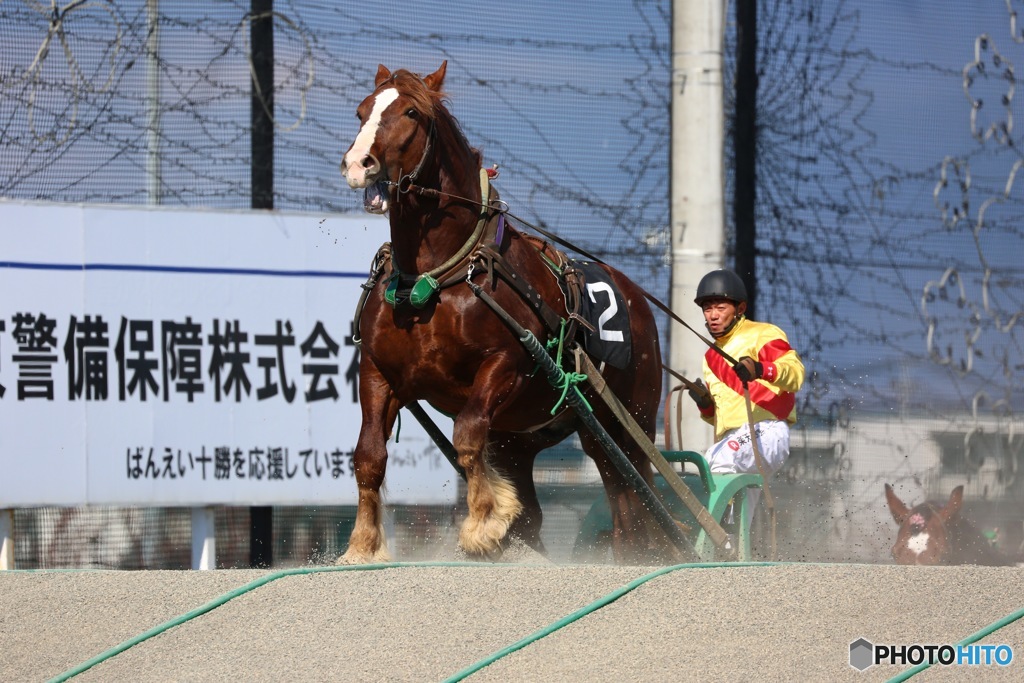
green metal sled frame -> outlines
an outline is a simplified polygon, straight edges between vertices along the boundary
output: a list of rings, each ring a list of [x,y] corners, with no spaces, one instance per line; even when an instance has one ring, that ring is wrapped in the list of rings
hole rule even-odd
[[[752,488],[762,489],[763,480],[760,474],[752,473],[729,474],[711,473],[707,462],[701,454],[691,451],[662,451],[668,462],[694,464],[698,471],[697,475],[686,473],[681,477],[715,520],[722,521],[731,500],[736,500],[734,515],[738,548],[736,560],[751,561],[751,531],[747,511],[749,500],[746,492]],[[582,521],[573,552],[574,560],[583,561],[605,553],[612,528],[611,517],[606,497],[602,496],[592,506]],[[655,487],[673,517],[697,531],[693,546],[702,562],[715,561],[715,545],[690,512],[671,491],[663,477],[655,475]]]

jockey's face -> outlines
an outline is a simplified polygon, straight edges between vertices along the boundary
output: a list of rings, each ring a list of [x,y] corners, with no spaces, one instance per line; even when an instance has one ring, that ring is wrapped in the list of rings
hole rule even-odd
[[[737,304],[730,300],[722,298],[714,298],[704,301],[702,308],[707,327],[713,336],[717,337],[725,333],[736,318],[744,313],[746,308],[746,302]]]

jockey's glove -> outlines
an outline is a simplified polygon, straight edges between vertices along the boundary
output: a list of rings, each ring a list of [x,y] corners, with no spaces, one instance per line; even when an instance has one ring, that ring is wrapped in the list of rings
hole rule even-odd
[[[700,378],[693,381],[693,386],[689,388],[688,393],[700,410],[705,410],[711,408],[713,404],[713,400],[710,392]]]
[[[739,359],[733,368],[741,382],[745,384],[764,376],[764,369],[763,364],[745,355]]]

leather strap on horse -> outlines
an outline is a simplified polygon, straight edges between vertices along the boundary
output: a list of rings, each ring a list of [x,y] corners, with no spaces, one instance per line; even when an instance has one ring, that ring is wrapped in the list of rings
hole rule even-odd
[[[538,316],[550,333],[557,333],[561,325],[561,318],[554,309],[549,306],[538,291],[529,283],[519,276],[498,251],[490,245],[484,245],[477,250],[474,255],[474,269],[470,276],[475,275],[477,271],[489,272],[492,277],[492,283],[495,276],[499,277],[519,295]]]
[[[713,341],[709,339],[695,329],[679,316],[669,307],[642,287],[637,286],[648,301],[653,304],[672,319],[681,324],[692,332],[706,344],[722,355],[729,363],[734,365],[736,361],[727,353],[715,345]],[[506,209],[505,213],[519,222],[542,235],[548,239],[576,252],[588,259],[597,263],[608,266],[605,261],[574,244],[552,233],[517,216]]]
[[[586,258],[599,264],[608,266],[607,262],[565,239],[512,213],[504,202],[498,201],[506,207],[495,209],[514,219],[523,225],[539,233],[548,239],[578,253]],[[692,332],[706,344],[722,355],[731,364],[735,365],[736,360],[695,329],[673,311],[666,305],[643,288],[637,285],[640,290],[649,301],[675,321],[681,324]],[[461,197],[431,188],[427,188],[410,183],[400,191],[407,192],[411,191],[426,196],[437,196],[444,195],[470,203],[483,204],[465,197]],[[481,169],[481,173],[486,173],[486,169]],[[492,208],[490,205],[482,208]]]
[[[562,329],[563,317],[545,301],[539,292],[528,282],[518,274],[502,255],[497,244],[485,244],[474,253],[472,261],[474,269],[469,275],[471,279],[477,270],[490,273],[492,288],[495,277],[499,277],[521,297],[539,317],[550,335],[563,337],[569,340],[574,339],[578,325],[582,324],[589,327],[579,314],[581,303],[582,279],[577,269],[552,265],[544,256],[545,244],[537,248],[539,257],[545,260],[556,274],[564,277],[567,319],[564,332]],[[565,260],[562,252],[557,252],[559,259]]]
[[[362,292],[357,303],[353,320],[353,331],[352,340],[354,345],[358,347],[361,343],[360,321],[362,312],[369,292],[374,289],[379,281],[385,267],[391,258],[391,242],[385,242],[378,250],[372,261],[367,281],[361,285]]]
[[[504,204],[505,208],[494,209],[507,215],[527,227],[539,233],[548,239],[578,253],[588,259],[602,265],[608,266],[607,262],[584,249],[563,238],[512,213],[504,202],[497,203]],[[666,305],[643,288],[636,285],[646,298],[668,316],[688,329],[710,347],[716,349],[730,364],[735,364],[736,360],[720,349],[716,345],[682,319]],[[470,203],[482,204],[465,197],[461,197],[435,189],[409,184],[401,191],[406,192],[412,191],[425,196],[437,196],[444,195]],[[481,169],[481,173],[486,173],[486,169]]]

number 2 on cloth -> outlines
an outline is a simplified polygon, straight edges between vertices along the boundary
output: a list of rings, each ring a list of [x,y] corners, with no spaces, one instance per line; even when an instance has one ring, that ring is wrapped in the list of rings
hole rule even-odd
[[[608,298],[608,307],[601,315],[598,321],[599,335],[602,340],[612,342],[624,342],[624,337],[621,331],[605,329],[605,324],[614,317],[618,310],[613,291],[610,285],[605,282],[595,282],[585,284],[591,301],[597,305],[598,302],[594,291],[604,292]]]

